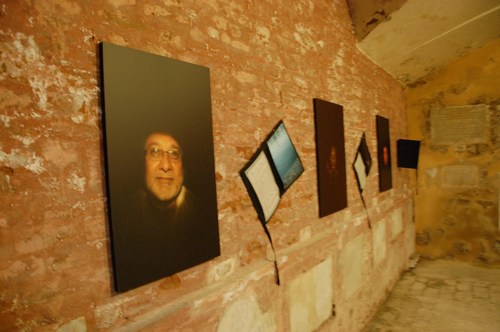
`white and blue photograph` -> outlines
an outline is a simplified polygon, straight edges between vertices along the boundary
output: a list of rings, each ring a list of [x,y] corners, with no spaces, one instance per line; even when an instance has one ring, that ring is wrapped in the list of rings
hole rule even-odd
[[[271,136],[267,141],[267,145],[274,165],[279,176],[280,184],[282,192],[286,191],[295,180],[301,175],[304,170],[303,166],[286,130],[283,122],[280,122]]]

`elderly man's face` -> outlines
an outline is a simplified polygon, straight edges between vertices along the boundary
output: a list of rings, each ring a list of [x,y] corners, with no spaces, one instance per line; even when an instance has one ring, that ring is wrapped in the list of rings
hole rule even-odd
[[[178,196],[183,183],[183,175],[182,154],[180,146],[172,136],[161,133],[153,133],[148,138],[145,145],[146,153],[145,162],[146,170],[145,177],[146,185],[150,192],[154,194],[159,200],[164,201],[170,200]]]

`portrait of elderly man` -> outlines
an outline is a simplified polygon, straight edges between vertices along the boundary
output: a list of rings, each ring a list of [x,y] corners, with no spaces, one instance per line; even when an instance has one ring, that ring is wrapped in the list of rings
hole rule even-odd
[[[107,203],[114,289],[118,292],[123,292],[187,270],[219,256],[220,252],[211,105],[209,68],[114,44],[103,42],[100,46],[100,54],[105,152]]]
[[[189,192],[183,184],[182,150],[176,139],[168,134],[159,132],[155,132],[148,137],[145,144],[145,180],[146,190],[143,194],[142,200],[148,201],[152,204],[151,207],[159,208],[162,212],[161,218],[168,217],[173,220],[187,213],[188,207],[193,202]]]
[[[174,136],[166,132],[154,131],[146,139],[144,145],[144,183],[129,201],[129,205],[126,210],[127,216],[122,218],[121,225],[118,229],[119,233],[116,240],[120,250],[115,257],[115,262],[120,268],[120,273],[127,276],[118,280],[120,289],[128,289],[175,273],[205,261],[219,254],[218,242],[214,242],[213,228],[207,221],[202,202],[185,186],[184,152],[180,143]]]

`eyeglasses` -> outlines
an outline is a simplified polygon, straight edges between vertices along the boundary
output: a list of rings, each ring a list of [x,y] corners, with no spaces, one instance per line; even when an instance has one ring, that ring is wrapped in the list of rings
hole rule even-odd
[[[160,161],[163,157],[166,154],[171,161],[177,161],[181,159],[182,155],[181,151],[177,150],[163,150],[159,148],[155,147],[151,147],[153,148],[148,148],[146,151],[146,157],[151,160],[158,161]]]

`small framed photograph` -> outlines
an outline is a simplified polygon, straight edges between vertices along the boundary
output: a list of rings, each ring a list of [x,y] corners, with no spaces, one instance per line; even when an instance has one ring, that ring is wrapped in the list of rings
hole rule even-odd
[[[368,175],[371,168],[372,161],[366,141],[365,135],[363,132],[357,151],[353,166],[355,172],[359,190],[362,192],[364,191],[366,179]]]
[[[292,142],[285,127],[284,123],[281,120],[274,129],[266,141],[266,146],[268,151],[271,164],[277,175],[277,182],[282,195],[303,172],[304,170],[302,163]]]
[[[280,190],[275,180],[272,168],[264,151],[261,149],[253,160],[247,165],[243,171],[243,176],[249,190],[251,197],[260,219],[262,222],[267,223],[275,211],[280,200]]]
[[[271,218],[278,206],[281,197],[297,178],[303,173],[304,169],[302,163],[282,121],[280,121],[275,127],[255,154],[240,173],[261,222],[265,225]]]

